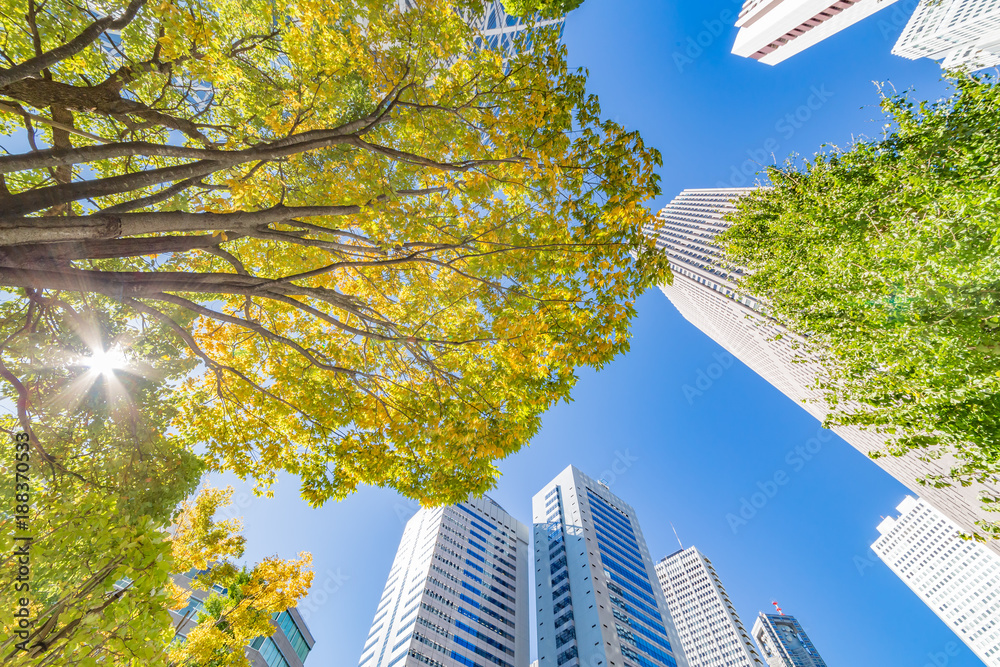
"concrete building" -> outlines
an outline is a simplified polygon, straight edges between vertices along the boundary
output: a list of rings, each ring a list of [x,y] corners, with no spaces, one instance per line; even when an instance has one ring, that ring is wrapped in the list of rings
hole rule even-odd
[[[769,667],[828,667],[795,617],[782,614],[768,614],[761,612],[756,620],[752,631],[761,653]]]
[[[690,667],[763,667],[763,663],[756,651],[710,560],[694,546],[678,551],[656,562],[655,569],[671,616]]]
[[[538,654],[540,667],[688,667],[633,508],[611,493],[609,489],[570,465],[533,497]]]
[[[276,631],[269,637],[257,637],[245,650],[251,667],[302,667],[315,642],[308,628],[297,609],[292,608],[275,616],[271,621]],[[213,593],[226,594],[226,589],[218,584],[207,590],[202,590],[192,587],[192,581],[200,574],[207,573],[207,570],[192,570],[186,573],[173,576],[173,582],[190,593],[187,604],[183,609],[169,611],[175,627],[178,641],[183,641],[189,631],[198,625],[197,618],[204,608],[204,602]]]
[[[927,58],[941,61],[942,68],[975,70],[1000,65],[1000,0],[922,0],[911,17],[891,53],[910,59]]]
[[[746,0],[736,22],[739,29],[732,51],[736,55],[751,58],[770,65],[779,63],[892,4],[898,0]]]
[[[878,526],[879,537],[871,547],[879,557],[988,667],[1000,667],[1000,557],[976,542],[961,539],[959,527],[925,501],[908,495],[897,508],[899,516],[886,518]]]
[[[407,523],[359,663],[360,667],[529,667],[528,564],[528,529],[489,498],[471,498],[455,506],[419,510]]]
[[[817,365],[807,363],[798,347],[798,338],[778,328],[762,314],[760,305],[754,298],[738,294],[736,285],[742,271],[721,266],[714,238],[730,225],[723,218],[735,209],[734,202],[754,188],[685,190],[658,213],[657,220],[646,227],[645,232],[668,254],[674,275],[673,285],[661,285],[661,290],[685,318],[768,382],[819,420],[824,420],[829,410],[820,393],[813,388],[820,372]],[[923,462],[912,452],[904,457],[887,456],[876,459],[877,464],[896,479],[924,498],[968,533],[976,533],[975,520],[995,521],[997,517],[982,509],[979,493],[999,493],[995,487],[979,484],[938,488],[917,485],[917,480],[931,474],[948,475],[953,460],[945,458]],[[867,454],[885,449],[884,439],[874,432],[838,427],[834,431],[861,452]],[[989,547],[1000,554],[1000,541],[992,540]]]

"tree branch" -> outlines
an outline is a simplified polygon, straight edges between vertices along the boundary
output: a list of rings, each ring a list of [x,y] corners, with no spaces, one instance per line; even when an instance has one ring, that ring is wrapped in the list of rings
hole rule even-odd
[[[111,14],[92,23],[82,32],[73,39],[51,50],[12,67],[8,69],[0,68],[0,88],[5,87],[12,83],[29,77],[36,76],[44,70],[80,52],[92,43],[104,32],[110,30],[118,30],[129,24],[146,2],[146,0],[131,0],[124,13],[117,19]]]

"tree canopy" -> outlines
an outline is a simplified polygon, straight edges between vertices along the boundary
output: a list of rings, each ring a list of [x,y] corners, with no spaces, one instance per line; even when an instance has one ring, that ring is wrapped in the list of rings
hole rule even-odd
[[[763,298],[770,315],[805,338],[807,350],[824,364],[826,398],[835,409],[829,421],[878,430],[890,438],[889,454],[900,455],[912,450],[933,458],[946,451],[957,455],[959,463],[948,478],[926,480],[936,485],[994,480],[1000,460],[1000,90],[992,79],[954,75],[954,95],[941,101],[914,103],[908,93],[884,97],[881,104],[888,116],[884,137],[859,142],[846,149],[830,148],[799,168],[792,164],[768,169],[773,188],[762,189],[740,201],[731,228],[719,237],[729,261],[747,269],[740,288]]]
[[[63,317],[62,301],[93,321],[84,355],[112,354],[132,370],[151,361],[119,328],[148,332],[172,363],[190,365],[175,382],[170,427],[188,452],[203,446],[206,464],[269,484],[280,469],[301,477],[303,496],[316,505],[367,484],[386,485],[426,502],[451,502],[490,488],[497,474],[494,462],[524,445],[538,428],[540,413],[570,393],[578,366],[600,366],[627,348],[634,298],[648,286],[668,278],[667,261],[640,232],[649,215],[643,204],[658,192],[658,155],[635,134],[603,119],[581,71],[569,71],[555,31],[540,30],[511,58],[477,46],[467,17],[485,11],[482,0],[416,0],[406,12],[382,0],[304,1],[278,6],[268,0],[135,0],[122,4],[15,0],[0,15],[7,38],[0,47],[0,122],[11,139],[0,161],[0,278],[12,307],[39,318]],[[31,423],[41,401],[19,378],[31,369],[5,375]]]
[[[536,14],[546,18],[563,15],[583,4],[583,0],[502,0],[505,11],[513,16],[530,17]]]

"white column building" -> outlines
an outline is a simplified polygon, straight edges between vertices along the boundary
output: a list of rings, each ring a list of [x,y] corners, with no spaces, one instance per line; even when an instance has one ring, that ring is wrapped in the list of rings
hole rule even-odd
[[[746,0],[735,24],[740,28],[732,50],[734,54],[754,59],[770,65],[777,64],[890,5],[898,0]]]
[[[655,569],[671,616],[690,667],[763,667],[763,663],[756,651],[710,560],[694,546],[678,551],[656,562]]]
[[[759,304],[752,297],[737,295],[736,284],[741,272],[732,272],[719,265],[719,249],[714,244],[714,238],[731,224],[723,219],[735,209],[734,202],[754,188],[690,189],[684,191],[658,213],[657,220],[646,227],[645,232],[668,254],[674,275],[673,285],[661,285],[661,290],[685,318],[793,401],[819,420],[824,420],[829,410],[814,387],[820,370],[816,365],[802,362],[802,352],[796,348],[794,336],[781,331],[762,316]],[[939,488],[918,486],[917,480],[931,474],[947,475],[952,466],[949,458],[922,461],[914,451],[902,457],[884,456],[875,460],[878,465],[900,482],[921,495],[968,533],[976,533],[975,520],[995,521],[998,517],[984,510],[979,500],[979,492],[998,493],[998,489],[980,484]],[[885,450],[885,442],[878,434],[854,428],[837,428],[835,432],[864,454]],[[990,548],[1000,554],[1000,540],[990,540]],[[784,335],[780,340],[773,339],[778,332]]]
[[[828,667],[821,657],[802,627],[794,616],[779,614],[768,614],[761,612],[755,622],[752,632],[769,667]]]
[[[940,60],[943,69],[967,69],[971,71],[1000,65],[1000,0],[922,0],[906,25],[891,53],[911,59],[926,58]]]
[[[528,563],[528,529],[489,498],[472,498],[456,506],[420,510],[408,521],[358,666],[366,667],[529,667]]]
[[[634,510],[609,490],[571,465],[533,497],[536,596],[539,667],[683,667],[687,665]]]
[[[908,495],[897,508],[900,516],[886,518],[877,526],[880,536],[871,547],[879,557],[988,667],[1000,667],[1000,557],[976,542],[961,539],[959,527],[925,501]]]

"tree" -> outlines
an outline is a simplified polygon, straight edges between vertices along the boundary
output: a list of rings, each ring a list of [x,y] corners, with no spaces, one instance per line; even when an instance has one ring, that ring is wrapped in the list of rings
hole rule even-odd
[[[9,133],[22,127],[27,149],[0,157],[0,280],[24,307],[62,293],[113,301],[115,321],[158,326],[200,364],[181,386],[176,427],[190,447],[204,443],[208,465],[269,483],[279,469],[301,476],[304,496],[314,503],[345,496],[362,483],[385,485],[427,502],[450,502],[491,487],[496,477],[495,460],[521,448],[538,428],[540,413],[568,395],[578,366],[600,366],[627,348],[634,297],[669,274],[665,259],[640,232],[649,215],[642,204],[657,193],[659,154],[617,125],[600,119],[599,102],[585,92],[585,74],[568,70],[554,31],[540,31],[512,58],[474,47],[476,35],[461,16],[484,11],[481,0],[418,0],[408,12],[377,0],[310,1],[278,6],[268,0],[135,0],[101,14],[93,5],[19,0],[1,18],[10,37],[0,48],[9,67],[0,72],[0,115]]]
[[[1000,167],[1000,91],[991,80],[955,74],[951,99],[915,105],[906,94],[883,97],[882,104],[890,119],[884,138],[859,142],[845,150],[831,148],[800,167],[790,164],[768,171],[773,186],[740,200],[731,228],[719,237],[729,261],[748,269],[739,287],[763,298],[770,315],[806,339],[805,349],[824,363],[826,400],[835,407],[829,423],[854,425],[883,432],[891,441],[887,453],[899,456],[913,449],[930,458],[953,452],[960,461],[949,477],[925,480],[936,485],[994,480],[1000,470],[1000,201],[997,197]],[[985,498],[988,507],[998,499]]]
[[[243,657],[241,640],[249,633],[266,631],[269,615],[295,604],[308,585],[308,554],[296,560],[268,559],[242,574],[231,561],[242,556],[244,543],[238,521],[215,521],[214,514],[229,502],[232,492],[208,488],[186,502],[204,472],[204,464],[169,427],[180,397],[170,387],[194,365],[180,358],[175,344],[155,321],[148,327],[131,326],[120,314],[121,305],[96,296],[82,301],[70,293],[47,296],[35,294],[25,302],[10,300],[0,303],[0,375],[6,404],[14,406],[14,414],[0,421],[0,468],[11,482],[0,489],[0,550],[0,600],[10,612],[0,623],[0,665],[194,664],[195,656],[210,651]],[[219,563],[214,575],[220,581],[241,579],[242,605],[222,606],[225,631],[198,630],[199,642],[169,650],[174,634],[167,609],[177,605],[179,592],[170,588],[170,574]],[[110,365],[100,353],[118,345],[128,351],[128,363]],[[29,460],[28,471],[15,478],[17,455]],[[13,616],[14,611],[27,606],[28,617]],[[30,561],[21,562],[23,547]]]
[[[538,14],[546,18],[563,15],[583,4],[583,0],[503,0],[504,9],[508,14],[521,17],[528,17]]]
[[[34,666],[148,665],[158,667],[181,667],[189,665],[220,665],[249,666],[243,648],[255,637],[274,633],[270,617],[295,605],[307,591],[312,579],[310,554],[302,553],[295,561],[270,557],[250,569],[237,567],[230,559],[242,557],[244,542],[238,521],[213,521],[216,510],[229,504],[233,490],[203,489],[194,500],[184,503],[174,528],[152,516],[122,517],[113,497],[96,488],[63,488],[57,497],[42,493],[32,518],[37,537],[31,545],[32,568],[31,591],[16,591],[11,542],[6,529],[0,539],[5,547],[4,576],[0,584],[0,597],[12,611],[19,608],[21,597],[30,600],[31,626],[23,635],[17,633],[19,619],[7,614],[0,625],[0,664]],[[198,615],[199,625],[188,632],[187,640],[177,643],[168,609],[183,607],[189,594],[171,583],[171,575],[198,565],[213,564],[210,572],[195,579],[195,585],[206,589],[216,583],[226,587],[226,595],[213,594],[206,603],[207,614]]]

